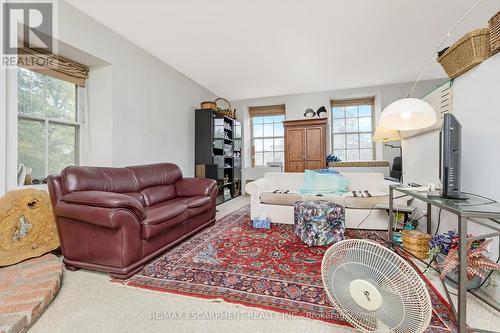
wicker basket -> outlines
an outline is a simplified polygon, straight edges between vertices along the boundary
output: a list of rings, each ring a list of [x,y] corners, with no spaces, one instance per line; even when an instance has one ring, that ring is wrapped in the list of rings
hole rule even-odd
[[[227,99],[223,98],[218,98],[213,101],[217,104],[218,101],[223,101],[227,104],[227,108],[223,108],[225,109],[218,107],[216,108],[218,112],[226,116],[233,118],[235,118],[235,115],[233,111],[232,110],[230,102]]]
[[[489,21],[490,39],[491,53],[494,54],[500,51],[500,10],[497,14],[492,17]]]
[[[404,230],[401,232],[403,241],[403,248],[417,257],[421,259],[425,259],[428,258],[429,246],[429,241],[432,237],[428,234],[415,230]]]
[[[216,109],[217,105],[216,102],[212,101],[205,101],[201,103],[201,109]]]
[[[490,56],[490,48],[489,29],[485,28],[472,31],[461,38],[446,51],[442,55],[438,57],[438,61],[442,66],[450,78],[455,78],[459,76],[485,60]]]
[[[235,109],[234,112],[231,108],[231,104],[227,99],[223,98],[218,98],[213,101],[205,101],[201,103],[201,109],[211,109],[215,110],[224,115],[228,116],[232,118],[235,118]],[[225,109],[218,107],[217,102],[219,101],[223,101],[227,104],[227,108]]]

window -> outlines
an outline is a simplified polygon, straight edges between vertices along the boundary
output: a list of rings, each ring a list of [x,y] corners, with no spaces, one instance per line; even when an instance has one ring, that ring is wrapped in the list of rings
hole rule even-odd
[[[268,162],[284,162],[284,128],[282,123],[285,119],[284,110],[284,106],[273,106],[269,107],[250,108],[252,143],[252,154],[253,166],[266,166]]]
[[[373,98],[367,99],[332,101],[332,140],[333,154],[340,158],[342,161],[374,160],[374,146],[372,141],[373,131]]]
[[[32,169],[32,179],[44,179],[47,175],[59,173],[66,166],[79,164],[79,144],[81,121],[78,104],[78,98],[79,88],[76,84],[31,71],[20,67],[17,71],[18,110],[18,162]]]

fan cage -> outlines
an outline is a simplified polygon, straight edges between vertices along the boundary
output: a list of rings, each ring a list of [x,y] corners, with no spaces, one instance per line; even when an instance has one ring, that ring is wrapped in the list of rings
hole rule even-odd
[[[338,242],[327,250],[322,260],[322,276],[326,292],[332,304],[342,316],[358,329],[367,332],[423,332],[429,325],[432,313],[431,301],[427,287],[419,275],[411,265],[398,255],[384,246],[368,240],[352,239]],[[349,293],[349,279],[355,279],[360,278],[368,280],[381,290],[383,295],[383,305],[378,311],[369,311],[365,310],[354,303]],[[344,285],[331,286],[337,275],[341,278],[337,282]],[[350,275],[345,277],[341,275]]]

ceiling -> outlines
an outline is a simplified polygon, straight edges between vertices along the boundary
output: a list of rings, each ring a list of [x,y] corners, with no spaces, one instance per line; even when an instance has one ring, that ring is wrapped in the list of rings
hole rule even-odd
[[[71,4],[218,95],[234,100],[241,99],[361,87],[410,81],[414,80],[423,66],[444,37],[478,0],[221,0],[84,0],[66,0]],[[486,0],[451,37],[452,42],[471,29],[487,26],[487,20],[500,9],[500,0]],[[444,78],[446,74],[434,60],[422,79]]]

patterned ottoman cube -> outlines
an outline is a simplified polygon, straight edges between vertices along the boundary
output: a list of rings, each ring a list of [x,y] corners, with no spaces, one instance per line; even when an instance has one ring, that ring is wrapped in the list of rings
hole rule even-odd
[[[317,200],[319,201],[297,201],[294,205],[294,232],[307,246],[322,246],[334,243],[344,239],[345,221],[344,207],[333,202]]]

